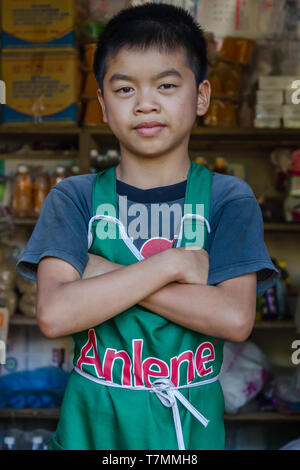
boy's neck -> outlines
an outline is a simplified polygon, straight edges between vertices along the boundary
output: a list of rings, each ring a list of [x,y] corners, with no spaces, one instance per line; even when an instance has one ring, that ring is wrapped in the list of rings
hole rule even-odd
[[[132,186],[142,189],[150,189],[156,187],[160,187],[172,185],[187,180],[191,162],[189,158],[187,161],[182,162],[182,164],[172,168],[165,168],[161,167],[159,172],[150,167],[147,168],[143,167],[142,171],[132,171],[125,165],[120,163],[116,168],[116,179]]]

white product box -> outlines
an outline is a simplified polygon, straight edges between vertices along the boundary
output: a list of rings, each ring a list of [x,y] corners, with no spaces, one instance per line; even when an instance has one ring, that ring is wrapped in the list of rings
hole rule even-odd
[[[299,105],[300,103],[300,88],[296,89],[286,89],[284,92],[284,103],[286,104],[290,104]]]
[[[257,128],[280,128],[281,126],[281,119],[279,118],[275,119],[270,117],[271,118],[259,119],[255,119],[254,122],[254,127]]]
[[[282,106],[282,114],[283,118],[293,120],[300,120],[300,105],[292,104],[286,104]]]
[[[282,117],[282,112],[283,105],[279,104],[256,104],[255,108],[256,112],[256,119],[268,119],[270,118],[275,119],[273,118],[278,119]]]
[[[258,80],[258,85],[260,90],[284,90],[290,87],[293,82],[295,81],[295,77],[289,76],[260,76]]]
[[[299,119],[293,119],[283,118],[283,127],[286,128],[296,128],[300,129],[300,117],[299,115]]]
[[[256,95],[256,102],[260,104],[283,104],[284,96],[283,90],[257,90]]]

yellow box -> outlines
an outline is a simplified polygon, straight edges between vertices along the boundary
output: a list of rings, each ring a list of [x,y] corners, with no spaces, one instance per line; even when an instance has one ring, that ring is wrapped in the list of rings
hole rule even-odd
[[[2,29],[2,49],[7,50],[46,49],[69,49],[75,47],[75,34],[76,14],[77,10],[75,0],[2,0],[1,5]]]
[[[77,53],[65,52],[47,52],[41,52],[1,54],[1,77],[6,85],[6,105],[1,105],[2,119],[2,124],[50,123],[59,124],[77,124],[78,100],[81,87],[81,78],[80,65]]]

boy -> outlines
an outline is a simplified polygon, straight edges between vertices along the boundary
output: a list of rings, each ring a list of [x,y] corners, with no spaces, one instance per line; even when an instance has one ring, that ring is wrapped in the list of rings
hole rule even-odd
[[[218,380],[224,341],[244,341],[250,334],[255,318],[256,294],[272,285],[277,274],[264,245],[261,211],[254,195],[247,183],[235,177],[216,174],[189,159],[188,144],[195,117],[206,114],[210,98],[210,85],[206,79],[206,48],[201,30],[185,10],[164,4],[148,4],[123,10],[110,21],[98,41],[93,69],[99,84],[98,96],[104,118],[120,142],[121,160],[119,166],[94,174],[70,177],[56,185],[48,195],[36,226],[18,266],[18,272],[37,281],[37,319],[41,330],[49,339],[72,334],[75,344],[74,366],[65,393],[58,426],[49,449],[107,449],[111,450],[186,449],[224,449],[223,394]],[[162,222],[155,225],[153,213],[158,204],[163,204]],[[166,234],[166,221],[172,207],[174,217],[167,220],[170,233]],[[204,208],[200,215],[196,205]]]

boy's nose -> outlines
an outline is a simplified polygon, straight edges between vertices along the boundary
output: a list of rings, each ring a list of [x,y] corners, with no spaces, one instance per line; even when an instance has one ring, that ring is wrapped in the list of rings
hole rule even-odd
[[[160,105],[157,101],[157,99],[153,97],[153,94],[151,97],[151,93],[147,93],[139,96],[136,101],[135,108],[135,112],[139,112],[141,111],[147,113],[151,112],[152,111],[159,111],[160,109]]]

